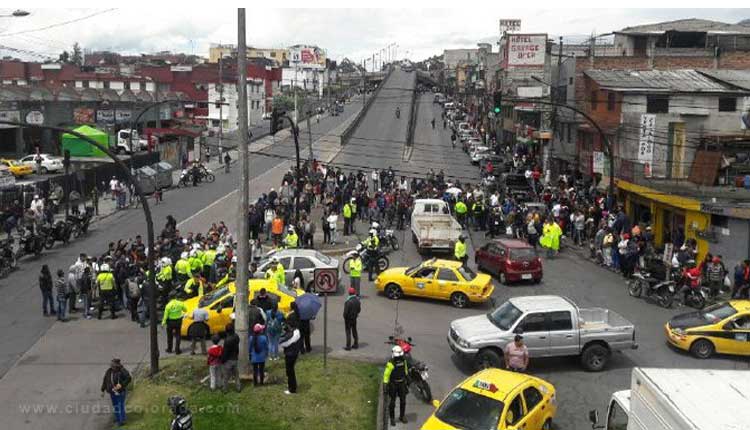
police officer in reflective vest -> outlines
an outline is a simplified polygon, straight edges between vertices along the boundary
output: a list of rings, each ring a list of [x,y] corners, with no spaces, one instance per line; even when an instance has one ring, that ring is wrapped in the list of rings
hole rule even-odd
[[[174,298],[165,306],[162,323],[162,326],[166,326],[167,330],[167,353],[171,353],[173,345],[173,337],[175,341],[175,353],[180,355],[181,351],[180,345],[181,341],[181,334],[182,318],[187,311],[187,307],[179,298]]]
[[[111,271],[109,264],[105,263],[100,266],[100,273],[97,275],[96,282],[100,292],[100,300],[98,306],[98,319],[101,319],[103,310],[104,302],[106,302],[110,310],[112,320],[116,318],[115,311],[115,303],[114,305],[115,297],[114,293],[115,285],[115,279]]]
[[[186,252],[182,252],[179,260],[175,264],[175,269],[177,277],[177,281],[182,284],[188,280],[191,276],[191,269],[189,259],[189,254]]]
[[[379,240],[376,229],[369,229],[369,236],[364,242],[366,249],[367,254],[366,255],[367,262],[368,278],[369,281],[373,281],[373,274],[379,273],[378,258]]]
[[[291,248],[293,249],[298,247],[299,238],[295,231],[293,227],[290,226],[287,231],[287,235],[284,240],[285,246],[287,248]]]
[[[204,285],[203,281],[200,276],[200,273],[195,272],[190,280],[186,282],[183,290],[188,298],[199,296],[198,297],[204,296]]]
[[[460,200],[456,202],[454,209],[456,214],[457,221],[461,224],[462,228],[466,228],[465,223],[466,216],[468,209],[466,205],[463,201]]]
[[[173,287],[173,278],[174,276],[171,261],[168,257],[163,257],[160,261],[160,267],[159,271],[156,275],[156,279],[161,288],[159,289],[162,303],[166,303],[166,299],[169,293]]]
[[[344,236],[348,236],[352,232],[352,228],[354,212],[356,211],[355,207],[355,201],[356,201],[353,197],[350,202],[348,202],[343,206],[344,228]]]
[[[466,250],[465,237],[464,235],[460,235],[458,240],[455,244],[454,249],[454,256],[457,260],[462,262],[462,266],[466,267],[466,265],[468,258]]]
[[[407,389],[408,384],[407,380],[408,370],[407,362],[404,356],[404,352],[400,346],[397,345],[392,348],[392,358],[386,363],[383,380],[389,399],[388,409],[390,418],[390,425],[395,427],[395,404],[397,395],[399,399],[400,421],[403,423],[408,423],[405,414]]]
[[[360,297],[360,289],[361,273],[363,266],[359,253],[355,253],[353,258],[349,261],[348,266],[350,278],[350,288],[352,288],[356,291],[356,295]]]

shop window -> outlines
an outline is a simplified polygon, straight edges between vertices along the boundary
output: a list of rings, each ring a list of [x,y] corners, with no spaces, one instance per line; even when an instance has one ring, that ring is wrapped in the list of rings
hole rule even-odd
[[[657,95],[653,96],[647,96],[647,113],[669,113],[669,96],[661,95]]]
[[[720,215],[712,214],[711,217],[711,226],[721,228],[728,228],[728,218],[729,217]]]
[[[718,103],[719,103],[718,108],[719,112],[735,112],[737,109],[737,99],[733,97],[720,97]]]

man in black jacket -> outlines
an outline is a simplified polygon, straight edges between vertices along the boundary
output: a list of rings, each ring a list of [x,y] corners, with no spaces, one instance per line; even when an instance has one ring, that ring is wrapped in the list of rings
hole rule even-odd
[[[239,345],[240,341],[239,337],[235,332],[234,324],[232,322],[226,326],[226,337],[224,341],[223,352],[221,358],[224,369],[224,374],[222,390],[226,393],[228,380],[233,377],[235,379],[237,392],[241,392],[241,383],[239,375],[238,365]]]
[[[260,293],[259,297],[252,300],[251,301],[248,307],[248,313],[249,327],[253,328],[256,324],[265,325],[265,321],[264,314],[265,316],[265,311],[260,304]],[[261,294],[265,290],[261,289]]]
[[[344,349],[348,351],[351,349],[358,349],[358,334],[356,325],[358,316],[361,310],[361,306],[357,291],[353,288],[349,288],[348,292],[349,294],[345,302],[343,316],[345,324],[346,338],[346,346]],[[353,336],[354,342],[352,346],[351,339]]]
[[[116,424],[119,427],[123,426],[126,418],[125,411],[125,407],[126,391],[131,379],[129,372],[123,367],[119,358],[112,358],[110,366],[105,373],[101,387],[102,397],[106,391],[111,397]]]

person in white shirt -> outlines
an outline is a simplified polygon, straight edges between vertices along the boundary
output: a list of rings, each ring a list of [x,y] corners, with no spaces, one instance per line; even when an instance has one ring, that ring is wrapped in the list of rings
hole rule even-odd
[[[490,196],[490,205],[491,207],[495,207],[499,205],[499,194],[496,192]]]
[[[379,188],[378,185],[379,174],[376,168],[371,174],[371,178],[373,182],[373,190],[375,190]]]
[[[43,215],[45,205],[43,200],[38,195],[34,195],[34,197],[30,205],[30,210],[33,211],[34,215],[36,219],[41,219]]]
[[[338,218],[337,214],[336,214],[332,212],[328,217],[326,220],[329,224],[331,240],[331,244],[335,244],[336,243],[337,235],[337,224]]]

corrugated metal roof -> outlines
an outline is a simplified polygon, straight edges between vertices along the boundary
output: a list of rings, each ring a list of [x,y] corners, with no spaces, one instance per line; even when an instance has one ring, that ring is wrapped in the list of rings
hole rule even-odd
[[[692,70],[674,70],[670,71],[654,70],[639,71],[621,70],[585,70],[585,74],[599,84],[602,88],[626,92],[681,92],[686,93],[703,92],[707,93],[726,92],[742,92],[691,69]]]
[[[628,34],[651,33],[657,34],[669,31],[690,32],[725,33],[734,34],[746,34],[750,35],[750,27],[742,25],[732,24],[702,19],[691,18],[686,19],[629,27],[627,27],[614,33]]]
[[[727,84],[729,84],[746,90],[750,90],[750,70],[739,70],[717,69],[700,69],[699,72],[704,75]]]

